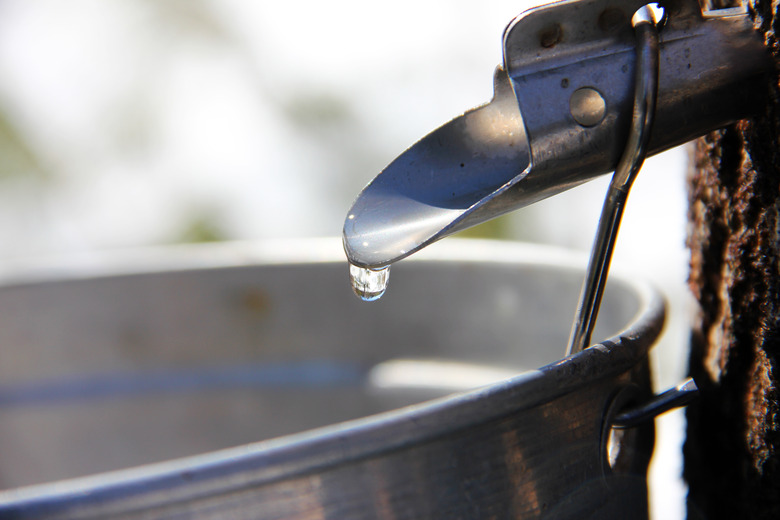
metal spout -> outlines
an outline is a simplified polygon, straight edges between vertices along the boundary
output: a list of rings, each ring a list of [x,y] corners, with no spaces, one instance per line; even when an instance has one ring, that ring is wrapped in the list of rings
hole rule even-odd
[[[631,120],[636,59],[631,16],[647,2],[643,0],[567,0],[528,10],[509,24],[504,35],[504,65],[495,73],[493,101],[466,113],[429,134],[397,158],[362,191],[349,212],[343,228],[343,243],[350,263],[374,269],[391,264],[441,238],[561,192],[615,169],[625,145]],[[769,55],[746,14],[729,10],[712,15],[703,14],[696,0],[668,0],[661,2],[666,14],[660,34],[660,75],[654,127],[648,149],[650,156],[750,115],[762,104],[765,91],[763,77],[774,69]]]
[[[477,216],[477,210],[521,180],[530,170],[530,150],[521,115],[507,75],[499,68],[494,77],[494,96],[492,102],[466,112],[423,138],[395,160],[363,190],[350,210],[344,225],[343,236],[345,250],[351,263],[363,267],[378,268],[404,258],[434,241],[495,216],[494,212],[483,212]]]

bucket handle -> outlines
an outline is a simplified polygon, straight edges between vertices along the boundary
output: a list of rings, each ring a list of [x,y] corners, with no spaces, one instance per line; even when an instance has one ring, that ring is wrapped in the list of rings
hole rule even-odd
[[[698,397],[699,391],[697,386],[693,378],[688,378],[676,386],[662,393],[655,396],[645,403],[631,408],[616,415],[612,422],[612,427],[616,429],[625,429],[634,427],[654,418],[659,415],[676,408],[683,407]]]

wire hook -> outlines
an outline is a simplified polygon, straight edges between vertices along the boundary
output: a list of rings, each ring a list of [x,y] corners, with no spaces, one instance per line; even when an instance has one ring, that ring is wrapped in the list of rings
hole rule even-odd
[[[632,119],[627,143],[611,181],[603,207],[582,290],[566,354],[571,355],[588,347],[597,317],[622,216],[630,189],[647,155],[649,139],[654,120],[658,88],[659,66],[659,41],[655,18],[650,6],[645,6],[638,11],[633,20],[637,48],[636,73]]]

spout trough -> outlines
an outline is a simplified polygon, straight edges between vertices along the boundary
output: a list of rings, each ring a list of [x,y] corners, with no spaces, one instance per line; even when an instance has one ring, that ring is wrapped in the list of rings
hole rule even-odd
[[[344,248],[351,263],[359,266],[377,268],[400,260],[432,242],[497,215],[492,214],[477,220],[471,218],[479,209],[523,178],[530,168],[530,149],[521,115],[508,78],[501,68],[495,74],[493,100],[489,103],[466,112],[423,138],[395,160],[361,192],[348,214],[343,231]]]

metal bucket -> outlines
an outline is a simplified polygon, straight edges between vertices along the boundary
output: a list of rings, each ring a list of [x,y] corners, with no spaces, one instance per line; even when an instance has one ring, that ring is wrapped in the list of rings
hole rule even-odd
[[[396,266],[387,296],[369,305],[352,296],[342,255],[334,242],[307,242],[187,248],[52,269],[38,269],[6,276],[0,291],[0,472],[0,516],[4,518],[234,518],[260,519],[583,518],[641,518],[647,515],[646,470],[652,447],[652,427],[635,428],[617,436],[609,425],[617,410],[650,394],[647,351],[662,327],[663,305],[658,295],[640,283],[614,277],[607,291],[595,337],[611,339],[561,361],[583,273],[565,253],[515,244],[451,241]]]

